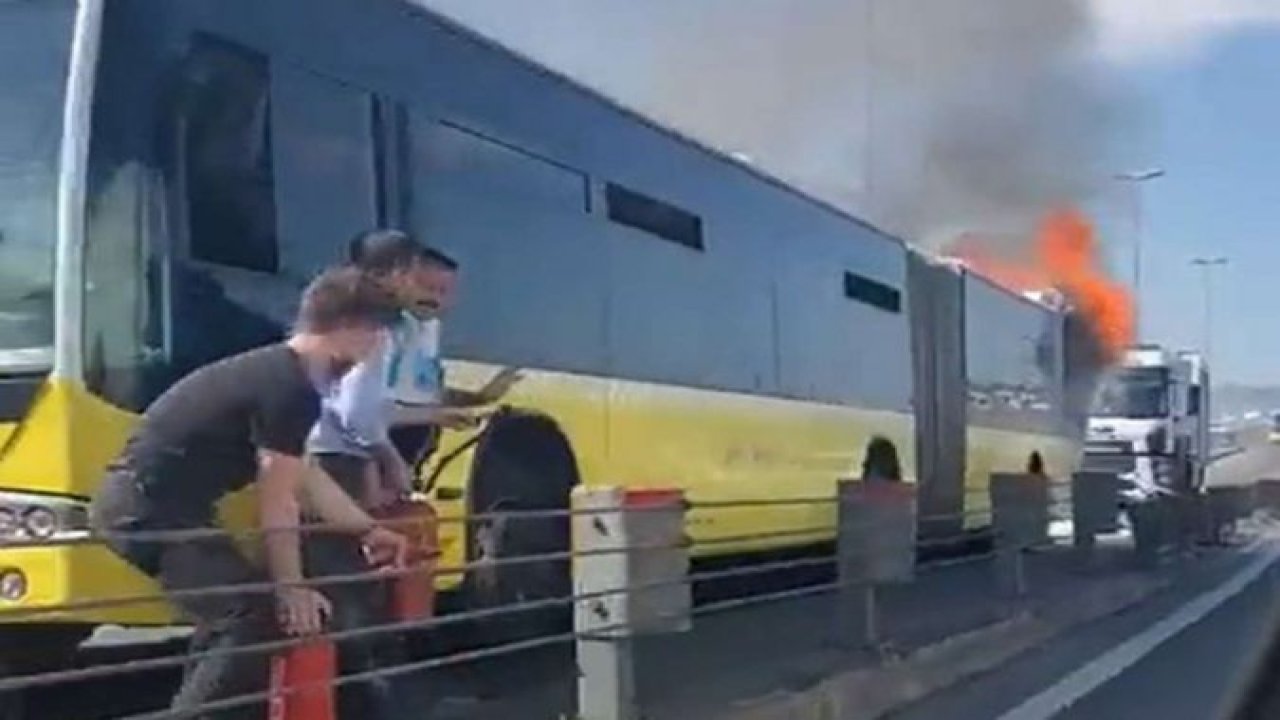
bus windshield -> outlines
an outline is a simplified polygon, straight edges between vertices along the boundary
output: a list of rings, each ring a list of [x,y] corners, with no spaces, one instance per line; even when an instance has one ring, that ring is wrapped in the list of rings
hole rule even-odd
[[[1167,370],[1160,368],[1132,368],[1117,371],[1103,380],[1096,397],[1093,412],[1094,416],[1143,419],[1163,417],[1168,414]]]
[[[56,223],[56,193],[63,106],[75,9],[74,0],[0,0],[0,366],[12,365],[12,358],[47,357],[53,341],[53,288]]]

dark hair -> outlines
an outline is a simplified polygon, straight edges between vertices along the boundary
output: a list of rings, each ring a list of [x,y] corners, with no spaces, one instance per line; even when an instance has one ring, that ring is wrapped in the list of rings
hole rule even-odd
[[[327,270],[315,278],[303,292],[296,322],[297,329],[302,332],[325,333],[351,326],[391,326],[399,316],[399,310],[394,298],[368,273],[354,266],[345,266]]]
[[[350,262],[367,272],[382,275],[409,268],[416,264],[421,263],[453,271],[459,267],[454,259],[435,249],[424,246],[407,233],[393,229],[376,229],[360,233],[350,241],[348,248]]]

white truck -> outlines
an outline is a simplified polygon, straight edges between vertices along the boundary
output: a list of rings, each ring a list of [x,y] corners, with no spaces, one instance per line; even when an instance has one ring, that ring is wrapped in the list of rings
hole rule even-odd
[[[1176,352],[1157,345],[1138,345],[1126,350],[1121,362],[1105,376],[1099,387],[1088,423],[1084,463],[1086,467],[1117,473],[1128,486],[1127,495],[1141,497],[1163,492],[1195,493],[1201,491],[1212,451],[1210,438],[1209,371],[1202,355],[1194,352]]]

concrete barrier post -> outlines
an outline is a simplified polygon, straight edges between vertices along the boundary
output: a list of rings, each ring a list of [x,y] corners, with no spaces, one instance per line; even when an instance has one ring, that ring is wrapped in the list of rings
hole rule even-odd
[[[877,604],[877,587],[885,584],[909,582],[914,578],[916,519],[915,487],[904,483],[854,480],[839,481],[837,552],[839,591],[835,622],[839,644],[849,647],[877,647],[881,641],[880,619]]]
[[[1161,495],[1133,504],[1129,512],[1133,522],[1133,538],[1136,557],[1140,566],[1149,569],[1155,569],[1164,563],[1168,556],[1177,546],[1180,530],[1182,508],[1185,498],[1172,495]]]
[[[635,635],[685,631],[691,626],[692,595],[689,580],[688,544],[684,536],[686,503],[680,490],[633,490],[579,487],[574,491],[572,527],[576,646],[578,670],[578,717],[582,720],[638,720],[640,713],[636,690],[632,639]]]
[[[1082,560],[1092,559],[1097,534],[1117,531],[1120,505],[1120,493],[1121,481],[1115,473],[1099,471],[1081,471],[1072,475],[1072,511],[1073,543]]]
[[[1230,486],[1214,486],[1207,489],[1204,496],[1207,535],[1206,540],[1216,543],[1226,542],[1235,532],[1237,524],[1252,514],[1257,506],[1257,485],[1232,485]]]
[[[1255,491],[1257,509],[1268,511],[1274,514],[1280,514],[1280,478],[1262,478],[1257,481]]]
[[[1049,508],[1050,502],[1047,478],[1036,474],[994,473],[990,478],[989,488],[997,550],[996,565],[998,583],[1003,593],[1014,598],[1022,598],[1027,591],[1024,553],[1031,548],[1048,542]]]

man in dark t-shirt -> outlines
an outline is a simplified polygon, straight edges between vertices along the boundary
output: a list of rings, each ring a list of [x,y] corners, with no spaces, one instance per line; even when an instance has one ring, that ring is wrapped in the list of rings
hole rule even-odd
[[[196,623],[195,661],[174,701],[174,710],[196,711],[195,717],[265,717],[264,702],[251,702],[213,712],[195,710],[208,702],[263,692],[268,682],[268,657],[262,652],[226,652],[234,648],[280,638],[280,631],[300,636],[320,632],[330,604],[319,591],[303,586],[298,510],[303,501],[331,529],[360,537],[371,555],[402,562],[407,543],[402,536],[380,527],[323,473],[311,472],[303,459],[306,439],[319,414],[321,392],[377,347],[384,329],[395,315],[394,305],[379,286],[356,268],[344,268],[325,272],[305,290],[297,320],[297,331],[286,341],[227,358],[197,370],[175,384],[148,408],[119,457],[113,462],[92,507],[93,526],[116,554],[158,581],[169,600]],[[256,482],[258,491],[259,521],[266,563],[265,573],[247,561],[226,535],[215,531],[215,505],[222,496]]]

